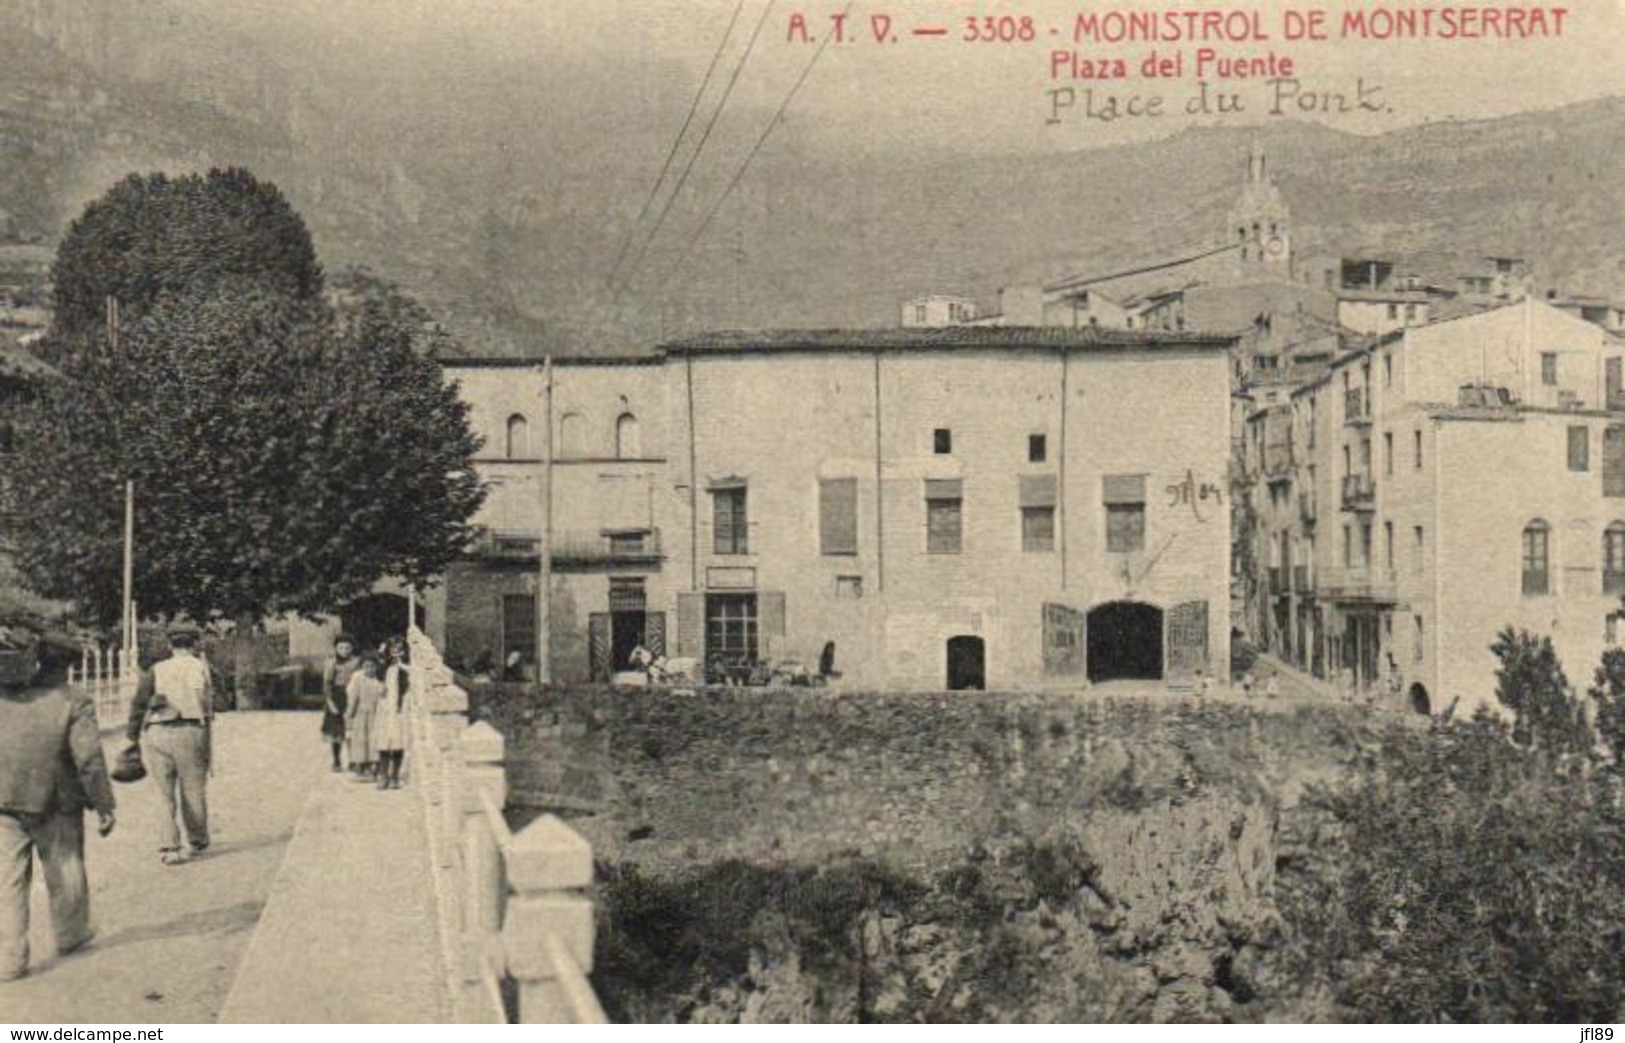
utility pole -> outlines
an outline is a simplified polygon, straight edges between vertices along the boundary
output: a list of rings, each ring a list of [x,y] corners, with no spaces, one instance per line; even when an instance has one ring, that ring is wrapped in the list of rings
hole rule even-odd
[[[553,430],[553,388],[552,361],[549,355],[543,361],[543,421],[542,466],[540,479],[541,495],[541,523],[539,531],[536,617],[537,623],[536,650],[537,680],[542,683],[551,683],[550,615],[552,511]]]
[[[125,499],[122,586],[123,645],[127,663],[133,663],[137,643],[135,631],[136,624],[133,594],[134,487],[133,480],[126,480],[125,485]]]
[[[124,484],[125,508],[124,512],[121,613],[122,645],[126,664],[133,666],[137,646],[135,609],[133,597],[134,484],[133,479],[127,478]],[[106,312],[106,328],[110,351],[116,353],[119,347],[120,328],[119,305],[116,296],[108,295],[104,300]]]

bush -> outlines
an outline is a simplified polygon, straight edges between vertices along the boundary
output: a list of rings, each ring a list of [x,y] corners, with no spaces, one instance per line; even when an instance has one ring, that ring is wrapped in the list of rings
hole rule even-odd
[[[1338,843],[1282,891],[1284,912],[1299,942],[1283,959],[1295,964],[1296,977],[1327,987],[1348,1019],[1391,1022],[1569,1022],[1618,1020],[1625,994],[1619,971],[1625,964],[1625,904],[1619,884],[1625,870],[1618,807],[1605,787],[1582,773],[1563,773],[1552,759],[1513,743],[1506,725],[1487,714],[1467,723],[1440,723],[1426,736],[1394,739],[1378,766],[1343,790],[1318,790],[1306,804],[1326,816]]]
[[[1497,670],[1496,699],[1513,713],[1512,738],[1521,745],[1561,754],[1588,754],[1593,741],[1580,703],[1574,696],[1549,638],[1507,628],[1500,633],[1490,649],[1501,662]]]

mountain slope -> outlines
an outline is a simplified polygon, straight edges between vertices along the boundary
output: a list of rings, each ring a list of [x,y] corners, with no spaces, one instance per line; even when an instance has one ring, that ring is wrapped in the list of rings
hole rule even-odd
[[[106,0],[94,5],[35,0],[0,0],[0,200],[24,238],[52,241],[83,204],[128,171],[241,163],[279,185],[305,217],[328,267],[363,262],[421,296],[479,353],[618,352],[697,326],[890,324],[902,299],[929,291],[989,294],[1004,285],[1103,271],[1168,257],[1221,236],[1251,142],[1261,142],[1293,211],[1297,251],[1511,254],[1531,258],[1548,281],[1578,288],[1612,286],[1625,241],[1625,101],[1610,99],[1493,121],[1435,124],[1363,139],[1307,123],[1187,131],[1147,145],[1036,155],[996,156],[913,152],[907,142],[835,141],[790,116],[714,224],[685,249],[766,113],[738,112],[729,119],[735,135],[697,173],[627,293],[611,295],[605,281],[687,99],[619,78],[585,58],[543,63],[516,53],[467,63],[453,80],[420,73],[412,63],[362,62],[297,41],[243,37],[162,0]]]

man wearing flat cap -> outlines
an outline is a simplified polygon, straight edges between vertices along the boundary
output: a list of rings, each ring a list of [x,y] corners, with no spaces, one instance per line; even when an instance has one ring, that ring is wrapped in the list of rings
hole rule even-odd
[[[141,675],[127,728],[128,740],[141,742],[145,764],[162,797],[165,810],[159,826],[159,853],[164,865],[175,865],[187,860],[179,827],[183,821],[192,856],[202,854],[209,845],[206,787],[210,763],[214,696],[212,674],[197,654],[197,631],[180,627],[170,632],[171,655]]]
[[[81,949],[92,937],[89,916],[89,893],[84,860],[84,812],[88,806],[96,810],[102,837],[114,829],[114,799],[100,742],[95,710],[88,698],[55,683],[50,669],[41,670],[41,643],[35,634],[22,628],[0,625],[0,983],[24,976],[29,960],[30,895],[34,857],[37,853],[50,898],[51,917],[59,956]]]

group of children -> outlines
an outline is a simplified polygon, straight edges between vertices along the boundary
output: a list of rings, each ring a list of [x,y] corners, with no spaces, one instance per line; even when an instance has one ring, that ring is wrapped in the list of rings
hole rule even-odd
[[[323,674],[324,713],[320,731],[331,747],[333,773],[348,770],[357,781],[375,781],[379,789],[400,788],[410,707],[410,682],[407,647],[400,637],[387,642],[374,654],[358,656],[354,640],[342,634],[334,641],[334,657]]]

